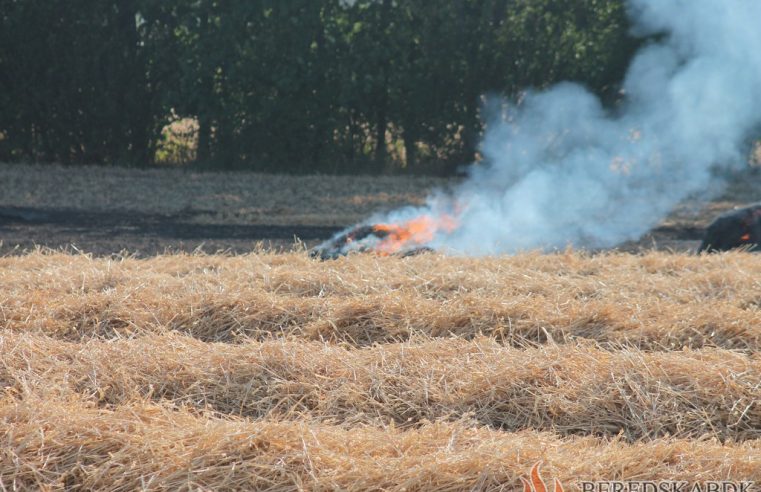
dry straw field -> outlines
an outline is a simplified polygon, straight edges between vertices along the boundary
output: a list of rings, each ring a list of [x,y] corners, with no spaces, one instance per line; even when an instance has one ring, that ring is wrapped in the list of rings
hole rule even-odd
[[[0,381],[2,385],[0,479],[3,489],[212,490],[522,490],[520,478],[540,459],[545,479],[559,478],[568,490],[576,490],[578,480],[761,480],[761,259],[746,252],[704,256],[655,252],[639,255],[612,253],[590,255],[576,252],[477,259],[424,255],[400,259],[359,255],[323,263],[302,252],[275,255],[261,250],[245,255],[164,255],[146,259],[91,256],[40,251],[0,259]]]
[[[427,254],[406,258],[359,255],[321,263],[302,250],[279,254],[259,248],[248,254],[133,254],[144,246],[139,232],[61,224],[0,222],[0,242],[6,240],[0,262],[0,490],[523,490],[521,479],[540,460],[547,484],[557,477],[568,491],[578,490],[579,480],[761,480],[761,257],[741,252],[704,256],[681,253],[697,244],[679,231],[700,230],[718,210],[754,199],[761,177],[735,181],[719,200],[705,207],[685,202],[663,224],[677,241],[663,243],[664,234],[640,241],[639,254],[565,252],[476,259]],[[105,225],[109,216],[164,217],[200,227],[279,224],[288,227],[348,225],[378,210],[422,202],[429,189],[453,183],[425,178],[340,178],[201,173],[178,170],[136,170],[0,165],[1,211],[97,211]],[[39,249],[23,252],[8,241],[28,233],[60,245],[76,237],[102,256]],[[237,238],[238,250],[249,251],[256,238]],[[130,253],[109,254],[112,245],[125,243]],[[113,231],[124,236],[108,242]]]

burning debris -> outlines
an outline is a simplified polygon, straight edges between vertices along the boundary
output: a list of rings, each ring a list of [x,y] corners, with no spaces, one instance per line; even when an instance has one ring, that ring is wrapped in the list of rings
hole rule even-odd
[[[437,217],[425,214],[418,217],[399,223],[366,224],[355,226],[342,232],[311,250],[310,255],[324,260],[337,258],[355,252],[368,252],[383,256],[395,255],[405,257],[435,250],[428,245],[441,233],[450,233],[458,227],[458,221],[452,215],[442,214]]]
[[[697,252],[711,252],[726,251],[738,248],[744,248],[750,251],[761,251],[761,203],[746,207],[732,210],[721,215],[712,222],[707,229],[702,243]]]
[[[314,254],[328,259],[355,251],[368,251],[383,255],[407,254],[425,246],[470,255],[496,254],[538,249],[551,250],[568,246],[600,250],[642,237],[684,199],[699,192],[704,196],[720,188],[711,186],[715,170],[728,171],[744,168],[743,148],[761,124],[761,114],[752,103],[761,93],[761,31],[755,26],[761,15],[761,2],[744,0],[693,0],[686,2],[655,0],[627,0],[633,33],[650,38],[633,58],[622,83],[623,101],[611,109],[582,85],[566,81],[540,91],[525,90],[515,102],[496,102],[483,112],[492,116],[479,149],[482,159],[478,166],[469,167],[467,179],[453,189],[446,201],[467,204],[467,213],[458,214],[457,233],[448,233],[437,225],[439,195],[434,195],[415,213],[401,212],[412,221],[398,223],[398,213],[350,229],[316,248]],[[753,247],[761,241],[758,217],[739,211],[719,219],[709,231],[701,250],[719,250],[746,245]],[[434,227],[418,224],[433,218]]]

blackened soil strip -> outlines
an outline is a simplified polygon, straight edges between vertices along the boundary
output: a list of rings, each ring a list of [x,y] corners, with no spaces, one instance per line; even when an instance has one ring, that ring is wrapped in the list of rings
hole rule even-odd
[[[706,228],[694,226],[664,225],[663,226],[659,226],[653,229],[650,234],[670,238],[676,240],[702,240]]]
[[[71,209],[44,209],[13,207],[2,207],[0,211],[0,254],[20,253],[38,245],[55,249],[75,249],[100,256],[116,254],[127,251],[144,257],[169,251],[194,251],[199,249],[208,253],[223,251],[242,253],[251,251],[258,242],[263,242],[266,247],[279,248],[289,248],[297,238],[310,246],[333,235],[342,228],[329,226],[303,226],[222,224],[192,223],[194,216],[208,212],[185,212],[173,215],[150,214],[120,211],[87,211]]]
[[[189,251],[248,253],[260,242],[266,247],[274,249],[290,249],[297,237],[310,249],[343,229],[333,226],[247,225],[194,223],[194,217],[203,214],[208,216],[210,211],[191,211],[170,215],[120,211],[104,211],[10,207],[0,207],[0,255],[19,254],[38,245],[54,249],[75,249],[98,256],[108,256],[125,252],[141,257],[150,256],[171,251]],[[643,249],[651,249],[694,250],[705,231],[700,227],[676,225],[658,226],[638,241],[620,246],[618,250],[637,252]]]

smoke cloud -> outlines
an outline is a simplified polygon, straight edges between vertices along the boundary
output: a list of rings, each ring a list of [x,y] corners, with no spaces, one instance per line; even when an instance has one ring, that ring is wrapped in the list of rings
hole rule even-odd
[[[543,92],[528,92],[519,104],[509,104],[504,118],[490,122],[481,148],[485,160],[470,170],[468,179],[450,193],[431,196],[426,207],[402,209],[370,221],[401,221],[423,214],[458,213],[462,225],[452,233],[440,232],[430,246],[455,254],[482,255],[533,249],[550,250],[567,246],[593,248],[610,247],[640,237],[657,224],[676,204],[690,194],[710,188],[713,170],[743,166],[745,142],[761,122],[761,110],[754,104],[761,100],[761,30],[756,26],[761,16],[761,2],[754,0],[629,0],[628,7],[637,35],[661,34],[659,41],[646,46],[635,56],[624,81],[625,101],[614,113],[604,108],[597,97],[578,84],[563,83]]]

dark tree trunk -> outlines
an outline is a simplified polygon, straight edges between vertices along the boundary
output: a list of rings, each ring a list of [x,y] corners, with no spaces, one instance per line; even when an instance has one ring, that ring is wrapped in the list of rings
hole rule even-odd
[[[149,154],[152,118],[143,57],[139,50],[139,34],[136,22],[137,8],[135,0],[123,0],[118,3],[118,19],[119,33],[123,40],[123,55],[125,76],[122,85],[121,107],[116,111],[124,115],[126,126],[125,142],[127,149],[122,148],[120,153],[134,164],[141,166],[147,166],[153,160]]]
[[[388,123],[387,118],[387,97],[385,87],[384,89],[384,94],[377,112],[376,127],[376,138],[375,159],[379,165],[385,164],[387,159],[386,136]]]
[[[215,162],[224,169],[234,169],[240,162],[234,140],[232,120],[225,114],[217,123],[216,132],[216,136],[217,146],[214,157]]]
[[[204,115],[199,117],[199,122],[198,137],[196,157],[196,161],[202,164],[206,164],[211,157],[210,149],[211,127],[211,121]]]
[[[376,116],[376,138],[375,159],[378,166],[385,165],[387,158],[386,137],[388,122],[388,110],[389,98],[388,93],[390,62],[390,53],[385,53],[384,59],[381,62],[382,85],[378,88]],[[380,28],[382,32],[386,30],[389,24],[390,12],[392,4],[392,0],[383,0],[380,15]]]
[[[212,127],[213,123],[212,111],[210,105],[213,100],[214,80],[213,68],[208,59],[209,53],[204,49],[204,43],[208,41],[210,34],[209,19],[211,6],[209,2],[201,2],[200,30],[201,37],[198,48],[200,81],[197,115],[199,124],[196,162],[203,166],[208,166],[213,156]]]
[[[408,171],[413,170],[417,163],[417,154],[416,139],[412,133],[412,132],[405,129],[403,136],[405,150],[406,162],[406,166]]]

